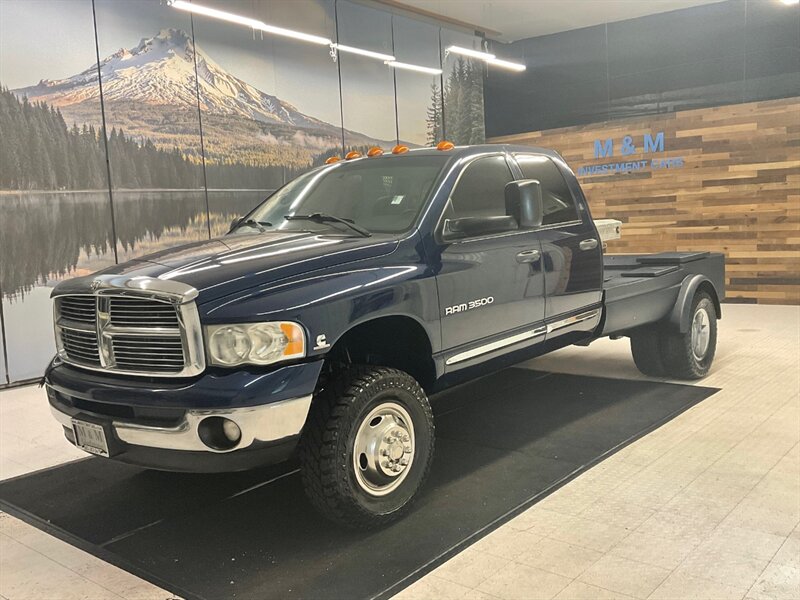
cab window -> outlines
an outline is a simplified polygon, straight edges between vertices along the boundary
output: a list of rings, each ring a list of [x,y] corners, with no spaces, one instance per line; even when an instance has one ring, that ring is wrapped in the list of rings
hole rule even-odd
[[[469,163],[461,175],[450,197],[445,216],[447,218],[501,216],[506,214],[505,203],[505,185],[513,180],[512,174],[503,156],[491,156],[477,159]]]
[[[580,219],[574,199],[561,172],[552,160],[548,157],[540,155],[514,155],[517,161],[525,179],[532,179],[537,180],[541,183],[543,200],[543,215],[542,226],[578,221]]]

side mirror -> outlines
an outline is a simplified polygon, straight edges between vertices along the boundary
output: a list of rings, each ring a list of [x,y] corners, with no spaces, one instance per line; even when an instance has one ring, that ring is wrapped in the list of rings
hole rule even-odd
[[[508,183],[505,187],[505,193],[506,213],[516,218],[521,228],[535,228],[541,226],[543,217],[542,185],[538,180],[529,179],[527,180],[519,180]]]
[[[442,235],[443,241],[452,241],[470,237],[513,231],[518,229],[518,224],[515,218],[510,216],[488,216],[484,217],[467,217],[455,219],[445,219]]]
[[[238,217],[234,219],[233,220],[228,231],[228,233],[229,233],[233,232],[240,223],[241,223],[242,219],[241,217]]]

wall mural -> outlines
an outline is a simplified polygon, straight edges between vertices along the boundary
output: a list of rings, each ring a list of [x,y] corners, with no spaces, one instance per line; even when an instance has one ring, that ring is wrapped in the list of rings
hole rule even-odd
[[[442,91],[444,118],[444,131],[445,137],[457,144],[480,144],[485,142],[483,78],[485,63],[453,53],[446,53],[443,63],[443,87]],[[482,50],[480,39],[457,32],[442,30],[442,49],[453,45]],[[431,99],[431,110],[436,106],[437,96],[435,92]]]
[[[61,279],[86,274],[148,252],[224,233],[233,218],[246,212],[284,182],[350,147],[392,146],[399,140],[414,147],[441,140],[443,113],[450,139],[460,143],[483,141],[482,67],[449,55],[443,77],[392,70],[377,60],[340,53],[335,63],[325,47],[256,33],[245,27],[176,11],[157,0],[3,0],[0,24],[0,165],[0,285],[9,373],[0,373],[0,383],[39,376],[53,351],[49,290]],[[207,5],[380,52],[397,53],[398,59],[438,68],[440,59],[440,27],[342,0],[205,1]],[[441,42],[480,47],[476,37],[442,29]]]

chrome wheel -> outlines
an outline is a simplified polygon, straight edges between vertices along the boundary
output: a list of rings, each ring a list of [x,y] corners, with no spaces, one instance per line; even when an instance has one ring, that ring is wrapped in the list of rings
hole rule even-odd
[[[372,409],[362,421],[356,433],[353,451],[353,464],[356,480],[362,489],[373,496],[383,496],[390,493],[400,485],[409,473],[414,457],[415,441],[413,423],[409,414],[402,406],[395,402],[385,402]]]
[[[696,360],[702,361],[705,357],[709,347],[710,337],[710,319],[707,310],[701,307],[697,309],[694,315],[691,328],[691,345],[693,354]]]

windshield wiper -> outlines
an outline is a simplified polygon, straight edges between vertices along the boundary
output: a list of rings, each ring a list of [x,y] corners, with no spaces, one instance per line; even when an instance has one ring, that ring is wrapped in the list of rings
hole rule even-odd
[[[344,225],[364,237],[370,237],[372,234],[366,229],[356,224],[351,220],[338,217],[330,214],[317,212],[317,213],[302,215],[288,215],[284,217],[287,220],[306,220],[318,223],[339,223]]]
[[[236,228],[246,225],[255,228],[259,230],[259,232],[264,232],[266,231],[265,227],[272,227],[272,223],[264,221],[257,221],[253,219],[248,219],[237,224]]]

